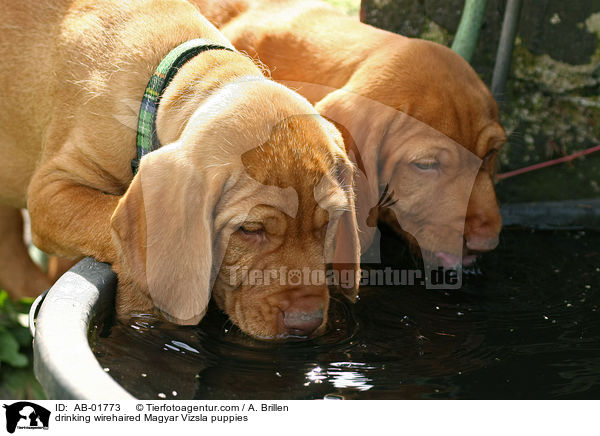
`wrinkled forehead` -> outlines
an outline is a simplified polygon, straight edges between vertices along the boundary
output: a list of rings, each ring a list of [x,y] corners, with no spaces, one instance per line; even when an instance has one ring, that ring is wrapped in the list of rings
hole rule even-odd
[[[258,207],[267,206],[271,208],[269,214],[282,214],[294,220],[305,221],[307,216],[313,216],[318,210],[315,206],[328,212],[330,217],[336,214],[338,210],[347,210],[349,201],[343,194],[341,186],[331,177],[324,175],[317,185],[313,186],[310,192],[304,189],[298,190],[291,186],[282,187],[260,183],[243,171],[230,180],[224,190],[223,194],[214,211],[214,227],[217,232],[229,228],[231,232],[244,223],[253,210]]]
[[[260,205],[270,206],[292,218],[314,213],[317,206],[324,210],[345,209],[349,205],[348,194],[351,184],[353,168],[346,154],[333,142],[330,134],[319,129],[320,121],[315,117],[308,117],[303,120],[290,120],[274,129],[267,141],[236,156],[232,165],[235,169],[224,187],[221,201],[217,211],[218,221],[229,222],[242,222],[251,209]],[[311,131],[304,127],[312,127]]]
[[[222,111],[214,111],[214,105],[206,104],[194,114],[183,135],[183,142],[189,149],[188,154],[198,161],[200,167],[224,171],[231,175],[225,183],[223,193],[236,197],[237,203],[247,198],[249,202],[267,202],[272,205],[279,204],[282,210],[297,209],[304,204],[319,203],[327,193],[332,194],[336,187],[341,191],[341,177],[351,165],[344,150],[342,136],[334,125],[315,112],[309,113],[304,106],[275,105],[269,101],[261,101],[261,105],[243,105],[225,116]]]
[[[250,177],[263,184],[283,188],[292,187],[302,196],[314,198],[314,189],[321,184],[322,179],[330,180],[332,183],[340,178],[350,166],[347,156],[342,148],[343,144],[341,136],[335,127],[318,115],[297,115],[282,120],[274,126],[268,138],[258,146],[241,154],[240,159],[244,170]]]
[[[351,187],[352,167],[344,156],[322,155],[317,158],[313,156],[304,156],[303,162],[295,162],[282,155],[279,168],[277,161],[265,159],[260,165],[264,165],[259,170],[255,167],[243,165],[239,185],[245,190],[252,191],[252,196],[254,203],[268,204],[277,208],[294,218],[298,211],[311,211],[318,205],[321,209],[342,208],[348,206],[348,197]],[[290,213],[289,209],[294,209],[296,213]]]

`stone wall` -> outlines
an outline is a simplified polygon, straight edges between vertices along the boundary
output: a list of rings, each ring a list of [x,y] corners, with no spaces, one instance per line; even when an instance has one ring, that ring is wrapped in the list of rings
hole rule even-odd
[[[510,74],[501,106],[501,120],[509,135],[509,142],[502,152],[500,173],[561,156],[600,144],[600,0],[524,0]],[[450,45],[459,23],[464,0],[362,0],[362,13],[367,23],[408,36],[419,37]],[[501,201],[553,200],[600,197],[600,152],[565,164],[518,176],[499,182],[498,191]],[[488,0],[485,18],[476,52],[471,64],[489,86],[490,83],[506,0]]]

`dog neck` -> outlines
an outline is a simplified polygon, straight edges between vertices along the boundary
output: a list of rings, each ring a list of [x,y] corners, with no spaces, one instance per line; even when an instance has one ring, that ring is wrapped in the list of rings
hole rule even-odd
[[[210,96],[217,92],[225,85],[245,77],[254,76],[264,79],[260,71],[249,58],[237,52],[221,50],[206,51],[190,60],[180,69],[162,95],[156,118],[156,133],[160,144],[168,144],[177,140],[194,113]]]
[[[389,39],[398,39],[398,35],[370,26],[320,3],[291,2],[284,7],[284,12],[276,12],[281,7],[276,4],[271,5],[273,12],[265,23],[265,12],[257,8],[257,15],[262,18],[262,24],[256,25],[257,16],[253,15],[252,6],[229,24],[223,26],[222,31],[238,49],[248,53],[270,67],[272,78],[278,81],[302,82],[299,92],[315,104],[333,89],[339,89],[345,86],[375,53],[386,47]],[[322,29],[328,29],[326,37],[318,38],[314,35],[322,35]],[[253,33],[253,29],[260,25],[260,32]]]
[[[135,175],[139,167],[139,162],[143,155],[160,148],[161,144],[156,133],[156,115],[162,95],[181,67],[192,58],[207,50],[227,50],[232,51],[233,47],[220,45],[208,40],[200,39],[194,39],[181,44],[169,52],[160,63],[151,77],[145,91],[140,110],[137,134],[137,156],[132,162],[132,170]]]

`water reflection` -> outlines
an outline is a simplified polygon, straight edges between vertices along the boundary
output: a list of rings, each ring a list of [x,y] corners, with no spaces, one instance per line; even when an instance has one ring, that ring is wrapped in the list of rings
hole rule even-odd
[[[377,369],[373,366],[370,366],[364,363],[356,362],[335,362],[330,364],[327,373],[333,386],[340,389],[354,389],[360,391],[366,391],[373,388],[372,379],[366,376],[366,372]]]
[[[327,333],[313,340],[276,344],[254,340],[242,333],[213,307],[198,327],[173,326],[141,314],[126,324],[96,326],[94,350],[102,366],[110,369],[110,374],[138,398],[255,399],[379,398],[600,398],[600,292],[600,232],[531,232],[524,229],[503,232],[501,246],[479,262],[467,276],[462,290],[442,292],[416,287],[363,288],[359,302],[352,307],[342,299],[332,299]],[[383,246],[383,256],[397,263],[398,242],[393,235],[385,234],[389,246]]]
[[[374,387],[370,383],[372,380],[360,372],[356,371],[345,371],[335,367],[335,362],[325,372],[319,367],[314,368],[306,374],[307,381],[304,386],[308,386],[312,383],[319,383],[328,382],[336,388],[343,389],[348,389],[360,391],[366,391]],[[358,364],[358,366],[362,366],[365,364]]]

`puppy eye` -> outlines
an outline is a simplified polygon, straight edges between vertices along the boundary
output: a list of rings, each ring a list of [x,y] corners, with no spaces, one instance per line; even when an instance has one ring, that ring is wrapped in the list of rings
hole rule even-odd
[[[415,167],[421,170],[434,170],[439,168],[440,164],[437,160],[431,159],[433,160],[416,161],[412,163]]]
[[[250,236],[260,236],[264,234],[264,228],[260,226],[255,226],[244,225],[240,226],[239,230],[242,234]]]
[[[483,159],[486,163],[490,161],[498,152],[499,150],[494,148],[487,152]]]

